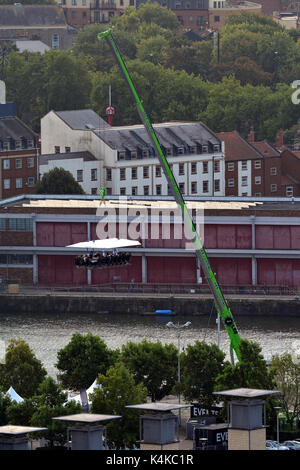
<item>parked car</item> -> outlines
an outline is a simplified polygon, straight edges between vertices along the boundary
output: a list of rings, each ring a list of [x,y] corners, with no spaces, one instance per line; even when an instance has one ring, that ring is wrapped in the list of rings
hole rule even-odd
[[[276,442],[278,441],[267,440],[266,443],[266,450],[291,450],[288,447],[282,444]]]
[[[292,440],[294,441],[287,441],[283,442],[283,445],[287,446],[290,450],[300,450],[300,442],[298,441]]]

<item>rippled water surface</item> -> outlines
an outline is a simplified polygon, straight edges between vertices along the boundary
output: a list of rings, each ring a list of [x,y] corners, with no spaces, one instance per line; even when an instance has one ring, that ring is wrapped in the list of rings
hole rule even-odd
[[[73,333],[78,332],[82,334],[90,332],[103,338],[109,347],[115,349],[130,340],[138,342],[145,338],[152,341],[159,340],[164,343],[173,343],[177,345],[176,331],[166,327],[166,323],[170,320],[181,325],[187,321],[192,321],[191,326],[182,330],[180,343],[183,348],[197,340],[217,343],[218,337],[216,318],[200,317],[177,317],[159,319],[153,316],[126,315],[72,314],[68,313],[64,315],[51,314],[28,315],[0,314],[0,339],[6,343],[11,338],[23,338],[42,362],[49,374],[55,377],[57,372],[55,366],[57,351],[64,347],[70,340]],[[235,316],[235,320],[241,337],[258,342],[266,359],[270,359],[273,354],[291,351],[300,355],[300,318],[267,318]],[[220,345],[229,358],[229,341],[226,331],[221,326]]]

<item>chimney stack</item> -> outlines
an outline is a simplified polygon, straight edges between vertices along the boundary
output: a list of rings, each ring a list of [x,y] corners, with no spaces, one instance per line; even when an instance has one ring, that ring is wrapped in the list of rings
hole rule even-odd
[[[250,131],[247,138],[248,142],[251,143],[255,142],[255,133],[253,125],[252,125],[250,129]]]
[[[279,148],[283,147],[284,143],[284,134],[283,129],[280,129],[278,134],[277,136],[276,143],[276,147]]]

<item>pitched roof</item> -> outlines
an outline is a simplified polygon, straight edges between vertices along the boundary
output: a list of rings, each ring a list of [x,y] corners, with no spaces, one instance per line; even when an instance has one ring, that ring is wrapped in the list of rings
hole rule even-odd
[[[0,6],[0,27],[6,27],[20,26],[24,27],[41,26],[65,26],[67,25],[63,9],[54,5],[23,5],[20,3],[16,3],[13,5],[4,5]]]
[[[92,130],[106,128],[106,127],[111,128],[111,126],[102,118],[94,111],[91,109],[85,109],[81,110],[58,111],[54,112],[70,127],[73,129],[86,130]]]
[[[17,117],[9,118],[0,119],[0,140],[5,140],[11,138],[14,140],[19,140],[23,137],[27,139],[35,139],[36,135],[33,130],[32,130],[24,123]]]
[[[278,157],[280,156],[280,152],[274,147],[266,141],[261,141],[257,142],[251,142],[251,145],[257,149],[264,157]]]
[[[185,147],[187,146],[192,147],[198,144],[220,144],[218,137],[204,125],[198,122],[170,122],[166,123],[153,124],[153,127],[162,146],[166,148],[170,148],[174,145]],[[119,150],[136,150],[137,147],[144,148],[149,148],[152,144],[143,125],[132,125],[134,126],[111,127],[111,126],[94,132],[111,148]]]
[[[221,132],[216,134],[225,144],[225,160],[231,161],[243,160],[258,159],[262,158],[262,154],[248,142],[236,131],[230,132]]]

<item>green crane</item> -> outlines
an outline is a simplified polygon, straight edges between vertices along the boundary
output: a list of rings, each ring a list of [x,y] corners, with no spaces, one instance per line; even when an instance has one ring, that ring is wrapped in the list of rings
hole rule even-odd
[[[112,33],[112,28],[106,31],[98,34],[98,40],[105,39],[109,45],[125,78],[133,98],[136,104],[138,113],[153,146],[162,167],[170,188],[176,201],[182,212],[184,222],[188,227],[191,233],[192,244],[194,243],[196,255],[202,268],[203,272],[214,298],[214,303],[218,314],[222,320],[230,339],[230,345],[231,361],[234,362],[233,351],[234,351],[239,361],[241,360],[239,346],[241,339],[230,309],[224,297],[215,275],[212,269],[201,239],[198,235],[193,219],[189,212],[177,183],[162,149],[154,129],[145,111],[128,71]]]

